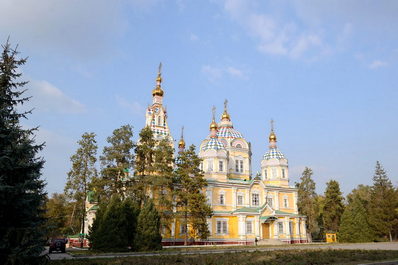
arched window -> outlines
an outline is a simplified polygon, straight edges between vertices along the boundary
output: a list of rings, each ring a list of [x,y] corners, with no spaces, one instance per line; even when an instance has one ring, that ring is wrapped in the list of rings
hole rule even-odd
[[[282,178],[283,178],[287,177],[285,175],[285,169],[282,169]]]
[[[242,145],[241,144],[237,144],[236,147],[237,148],[242,148]]]
[[[161,126],[161,118],[162,117],[158,116],[158,125]]]

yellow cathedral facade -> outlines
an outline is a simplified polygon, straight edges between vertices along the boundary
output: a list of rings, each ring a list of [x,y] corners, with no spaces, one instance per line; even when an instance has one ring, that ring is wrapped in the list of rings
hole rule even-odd
[[[196,240],[196,244],[252,244],[256,241],[266,244],[291,243],[303,243],[308,242],[306,227],[306,217],[298,213],[297,202],[297,189],[289,184],[289,173],[288,160],[277,146],[277,137],[271,121],[271,130],[269,136],[269,145],[261,161],[261,172],[253,176],[251,161],[252,154],[251,145],[239,131],[235,129],[225,101],[224,110],[218,123],[215,117],[215,110],[213,106],[213,118],[210,124],[208,136],[200,143],[198,156],[203,160],[200,167],[203,172],[208,184],[205,191],[207,200],[213,211],[213,216],[207,220],[210,237],[205,241]],[[152,129],[155,139],[168,139],[174,147],[174,141],[171,135],[167,121],[167,112],[163,104],[164,92],[161,85],[162,81],[161,72],[159,68],[155,89],[152,90],[153,101],[146,111],[146,125]],[[162,229],[163,245],[183,244],[186,232],[185,226],[176,218],[169,229]],[[87,203],[87,227],[91,224],[95,215],[93,204]],[[177,145],[180,151],[185,148],[185,142],[182,136]]]

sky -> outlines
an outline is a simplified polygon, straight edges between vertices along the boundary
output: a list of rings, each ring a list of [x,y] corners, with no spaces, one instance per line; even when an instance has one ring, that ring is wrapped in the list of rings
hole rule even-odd
[[[20,69],[25,80],[29,80],[27,95],[33,96],[25,108],[34,108],[33,114],[22,124],[28,128],[39,126],[36,137],[38,143],[45,142],[46,146],[41,154],[46,161],[43,171],[48,193],[62,192],[71,166],[70,157],[78,147],[77,142],[84,132],[96,132],[100,155],[113,130],[128,123],[134,127],[135,139],[145,123],[145,109],[152,101],[151,91],[154,87],[159,61],[163,64],[164,103],[168,111],[168,121],[173,137],[178,140],[183,125],[186,143],[198,145],[208,134],[212,105],[217,107],[217,116],[221,115],[225,98],[229,100],[229,111],[234,127],[252,144],[253,154],[252,165],[254,173],[259,170],[262,157],[267,150],[270,120],[274,119],[279,148],[289,160],[291,185],[295,183],[306,166],[313,168],[318,193],[322,194],[328,181],[335,178],[346,195],[359,184],[371,184],[377,159],[382,163],[394,185],[398,185],[398,125],[397,121],[398,109],[398,0],[323,0],[270,0],[169,0],[0,0],[0,42],[4,43],[9,35],[11,44],[17,45],[22,57],[28,57],[28,63]]]

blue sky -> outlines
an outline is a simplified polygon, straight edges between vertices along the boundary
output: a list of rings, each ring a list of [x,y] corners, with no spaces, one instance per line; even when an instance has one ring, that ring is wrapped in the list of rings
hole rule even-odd
[[[62,191],[70,165],[69,157],[75,152],[79,138],[85,132],[96,132],[100,154],[107,138],[115,129],[125,124],[133,124],[136,136],[144,124],[145,107],[150,103],[159,61],[163,63],[163,85],[171,130],[174,138],[179,138],[181,126],[185,125],[185,140],[198,146],[208,133],[212,104],[217,107],[217,115],[221,115],[224,98],[229,100],[229,111],[235,127],[253,144],[253,171],[259,170],[260,161],[268,146],[269,120],[274,118],[279,147],[289,160],[291,183],[296,182],[305,166],[313,168],[318,192],[323,194],[326,181],[334,178],[340,182],[343,191],[347,193],[359,184],[370,184],[376,160],[380,160],[394,184],[398,185],[398,125],[397,121],[398,75],[398,1],[345,0],[303,1],[183,0],[57,0],[0,0],[0,39],[4,43],[8,35],[14,44],[18,43],[22,56],[29,56],[28,63],[22,69],[25,79],[30,80],[28,94],[34,96],[27,107],[35,107],[34,113],[23,125],[30,127],[40,125],[36,140],[46,142],[46,147],[42,154],[47,161],[43,172],[49,193]]]

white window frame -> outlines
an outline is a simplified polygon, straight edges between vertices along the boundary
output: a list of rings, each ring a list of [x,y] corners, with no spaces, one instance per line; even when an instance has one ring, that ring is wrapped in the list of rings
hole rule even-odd
[[[216,221],[216,234],[219,235],[227,235],[228,233],[228,219],[222,218],[217,218]]]
[[[289,203],[288,196],[285,195],[283,198],[283,204],[284,208],[289,208]]]
[[[243,206],[244,204],[244,194],[239,193],[238,195],[237,193],[237,205],[239,206]],[[239,202],[239,198],[241,198],[241,202]]]
[[[259,206],[260,204],[260,197],[258,192],[253,192],[252,195],[252,206]],[[254,199],[257,198],[257,200]]]
[[[219,195],[219,205],[225,205],[225,192],[220,192]]]
[[[253,234],[253,221],[251,220],[246,220],[245,226],[246,232],[246,234]]]
[[[273,196],[269,196],[268,194],[268,197],[266,198],[266,202],[272,209],[273,207],[273,202],[274,204]]]
[[[264,178],[267,179],[268,178],[267,173],[267,169],[265,169],[264,172]]]
[[[282,168],[282,178],[286,178],[286,173],[284,168]]]
[[[244,167],[243,160],[240,160],[239,165],[240,163],[240,165],[239,169],[242,174],[243,172]]]
[[[278,223],[278,234],[283,234],[284,232],[284,225],[282,221],[281,221],[279,222]]]
[[[223,172],[224,170],[224,164],[222,160],[219,160],[219,166],[218,164],[219,168],[219,172]]]
[[[235,171],[238,172],[239,172],[239,160],[235,160]]]

